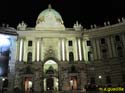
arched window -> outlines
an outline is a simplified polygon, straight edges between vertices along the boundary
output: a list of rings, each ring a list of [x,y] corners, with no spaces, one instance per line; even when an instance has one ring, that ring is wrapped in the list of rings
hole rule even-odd
[[[120,47],[117,47],[117,53],[119,57],[123,57],[123,52],[122,47],[118,46]]]
[[[71,64],[74,60],[74,56],[73,52],[69,52],[69,61]]]
[[[27,60],[28,62],[32,62],[32,52],[28,52],[27,56]]]
[[[92,59],[93,56],[91,51],[88,51],[88,61],[92,61],[93,57]]]
[[[106,42],[105,43],[105,38],[101,38],[101,44],[105,44]]]
[[[106,48],[104,49],[102,49],[102,57],[103,59],[108,57],[108,53],[107,55],[108,52]]]

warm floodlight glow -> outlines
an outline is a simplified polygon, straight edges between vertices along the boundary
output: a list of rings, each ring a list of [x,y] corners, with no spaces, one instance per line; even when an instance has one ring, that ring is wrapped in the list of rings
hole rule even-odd
[[[29,88],[32,88],[32,81],[30,81],[28,82]]]
[[[56,62],[52,60],[48,60],[45,64],[58,64]]]
[[[99,76],[99,79],[103,78],[101,77],[103,76]]]
[[[73,80],[70,80],[70,85],[73,86]]]
[[[5,78],[2,78],[2,81],[5,81]]]

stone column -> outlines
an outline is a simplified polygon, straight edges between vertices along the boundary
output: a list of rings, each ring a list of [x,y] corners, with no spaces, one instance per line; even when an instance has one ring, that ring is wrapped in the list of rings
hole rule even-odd
[[[125,34],[124,33],[120,36],[122,36],[122,40],[124,49],[125,49]]]
[[[41,39],[39,37],[37,40],[36,48],[37,46],[36,51],[37,49],[36,56],[37,54],[36,58],[36,61],[39,62],[40,60],[41,49],[40,45],[41,47]]]
[[[66,40],[64,37],[64,45],[65,49],[64,47],[65,54],[64,52],[65,57],[65,61],[67,61],[67,51],[66,47],[67,49],[66,45],[67,47]]]
[[[22,58],[23,62],[27,62],[27,43],[26,38],[23,38],[23,54]]]
[[[81,62],[83,58],[82,55],[82,51],[81,44],[81,40],[82,39],[78,38],[78,51],[79,59]]]
[[[78,42],[78,38],[76,38],[77,49],[77,53],[78,57],[77,55],[78,59],[79,62],[80,58],[79,55],[80,57],[79,52],[79,47]]]
[[[92,40],[93,50],[94,56],[94,60],[97,60],[97,49],[96,40],[94,39]]]
[[[105,38],[107,39],[107,44],[109,53],[108,51],[108,54],[109,58],[113,57],[112,56],[112,52],[111,43],[110,37]]]
[[[40,74],[42,74],[36,71],[35,73],[34,82],[35,80],[34,85],[34,91],[36,92],[40,92],[41,90],[41,86],[42,88],[41,83],[41,78]]]
[[[83,39],[81,37],[80,41],[81,39],[80,44],[81,42],[81,51],[82,57],[82,61],[84,61],[84,56],[83,58],[84,54],[83,51],[84,53],[83,47],[83,43],[82,45]]]
[[[83,42],[83,51],[84,49],[83,53],[84,59],[86,62],[88,58],[87,57],[87,50],[88,52],[86,45],[86,40],[81,41]]]
[[[35,50],[34,55],[35,53],[35,57],[34,61],[37,62],[37,42],[38,38],[35,38],[34,42],[35,40],[34,44],[35,42]]]
[[[19,62],[19,58],[20,50],[20,40],[21,39],[17,38],[16,43],[16,61]]]
[[[66,52],[65,43],[65,39],[62,39],[62,45],[61,43],[62,47],[62,60],[65,61],[66,57]]]
[[[124,51],[125,53],[125,33],[124,33],[120,36],[122,36],[122,40],[123,46],[123,56],[125,56]]]
[[[19,61],[22,62],[23,60],[23,52],[24,46],[24,42],[23,38],[20,39],[20,43],[19,56]]]
[[[60,46],[59,45],[60,52],[60,61],[62,61],[62,39],[60,37],[60,42],[59,40]]]
[[[100,46],[99,39],[96,39],[97,51],[97,59],[101,59],[101,55]]]
[[[115,45],[113,36],[110,37],[112,49],[112,56],[115,57],[117,56],[116,53]]]
[[[40,52],[39,53],[40,60],[39,61],[43,60],[41,58],[41,52],[44,52],[40,50],[43,50],[42,49],[42,38],[40,38],[40,43],[39,41],[40,45],[39,47],[41,48],[39,48]]]

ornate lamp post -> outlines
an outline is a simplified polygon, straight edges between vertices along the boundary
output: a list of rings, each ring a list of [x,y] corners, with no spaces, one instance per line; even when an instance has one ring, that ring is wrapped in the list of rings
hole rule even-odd
[[[98,78],[100,79],[100,83],[102,87],[102,76],[100,74]]]

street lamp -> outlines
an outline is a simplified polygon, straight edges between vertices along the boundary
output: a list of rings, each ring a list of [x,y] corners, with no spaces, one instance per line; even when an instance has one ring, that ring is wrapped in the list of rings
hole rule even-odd
[[[101,77],[103,76],[99,76],[99,79],[103,78]]]
[[[3,87],[5,79],[3,76],[2,81],[1,92],[3,93],[4,90]]]
[[[3,83],[5,80],[5,78],[2,78]]]
[[[102,87],[102,76],[100,74],[98,78],[100,79],[100,83]]]

